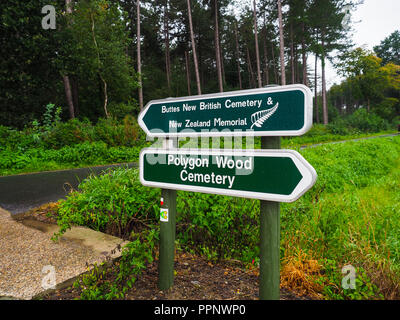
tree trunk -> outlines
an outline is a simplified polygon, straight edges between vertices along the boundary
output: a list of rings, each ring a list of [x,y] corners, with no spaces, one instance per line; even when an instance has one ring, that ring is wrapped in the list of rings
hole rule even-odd
[[[169,93],[171,89],[171,83],[170,56],[169,32],[169,27],[168,6],[168,0],[166,0],[166,2],[164,12],[164,25],[165,37],[164,35],[165,41],[165,53],[166,71],[167,83]]]
[[[250,87],[255,89],[256,85],[254,77],[253,70],[251,62],[250,55],[248,47],[246,47],[247,57],[248,71],[249,73]]]
[[[274,76],[275,84],[278,84],[279,82],[277,69],[276,64],[275,53],[275,49],[273,44],[271,44],[271,49],[273,62],[273,66]]]
[[[71,79],[70,84],[71,82],[72,99],[73,97],[74,112],[75,116],[78,116],[79,114],[79,101],[78,84],[78,80],[76,76],[73,76]]]
[[[326,85],[325,66],[325,49],[324,36],[324,32],[322,32],[321,37],[322,54],[321,57],[321,64],[322,70],[321,68],[322,80],[322,103],[323,117],[323,121],[324,125],[327,125],[329,120],[328,117],[327,101],[326,92]]]
[[[238,36],[237,23],[235,19],[235,38],[236,52],[237,68],[239,85],[239,89],[242,90],[241,70],[240,63],[239,45]]]
[[[320,123],[319,115],[318,100],[318,79],[317,75],[318,59],[318,55],[316,52],[315,57],[315,70],[314,81],[315,103],[316,123]]]
[[[75,118],[74,108],[70,82],[69,77],[66,75],[64,75],[63,78],[64,87],[66,96],[67,104],[68,104],[70,119]]]
[[[262,32],[263,44],[263,61],[264,69],[263,71],[264,81],[266,85],[269,85],[269,74],[268,57],[268,53],[266,40],[267,36],[266,23],[266,16],[265,11],[264,9],[263,22],[263,28]]]
[[[215,22],[215,27],[214,32],[215,38],[215,47],[217,74],[219,89],[220,92],[223,92],[223,83],[222,76],[221,61],[221,57],[219,39],[218,17],[218,5],[217,0],[214,0],[214,10],[215,18],[214,16]]]
[[[308,86],[308,82],[307,67],[307,55],[305,45],[305,37],[304,39],[305,28],[304,21],[302,24],[302,55],[303,73],[303,84],[306,86]]]
[[[140,0],[137,0],[137,51],[137,66],[139,77],[138,76],[139,84],[138,92],[139,98],[139,102],[140,110],[143,110],[143,91],[142,84],[141,63],[141,41],[140,20]]]
[[[291,59],[291,83],[294,84],[295,82],[295,58],[294,47],[293,30],[293,26],[291,22],[290,27],[290,47],[291,55],[290,53]]]
[[[263,38],[263,44],[264,62],[264,70],[265,80],[264,80],[266,85],[269,85],[269,76],[268,59],[268,53],[267,49],[266,38],[265,40],[266,34]]]
[[[74,105],[72,92],[71,87],[71,83],[70,79],[68,75],[63,75],[63,80],[65,93],[68,107],[70,116],[71,119],[76,117],[75,116],[75,109]],[[72,7],[71,0],[65,0],[66,12],[66,14],[71,14],[72,12]]]
[[[296,83],[300,83],[300,79],[299,64],[298,53],[298,49],[299,48],[295,47],[295,57],[294,61],[295,69],[295,78]]]
[[[254,20],[254,27],[255,43],[256,59],[257,73],[257,77],[258,87],[260,88],[262,87],[262,83],[260,67],[260,58],[259,54],[258,37],[257,19],[256,6],[256,2],[257,1],[253,0],[254,12],[253,10]]]
[[[198,95],[201,95],[201,88],[199,72],[198,63],[197,59],[195,42],[194,35],[192,20],[191,11],[190,0],[187,0],[188,13],[189,21],[190,32],[192,45],[193,57],[195,69],[196,80]]]
[[[224,58],[222,52],[223,51],[221,47],[221,44],[219,45],[220,49],[220,54],[221,68],[222,76],[223,86],[226,86],[225,68],[224,65]]]
[[[96,50],[97,54],[97,58],[99,67],[98,74],[103,84],[104,102],[103,107],[106,117],[109,118],[110,116],[107,109],[108,101],[107,83],[102,75],[101,66],[100,54],[95,34],[95,24],[93,15],[92,11],[90,15],[92,24],[91,28],[92,36],[92,37]]]
[[[278,8],[279,31],[280,43],[280,54],[281,74],[281,85],[286,85],[285,63],[284,58],[284,45],[283,26],[282,15],[281,0],[277,0]]]
[[[185,60],[186,70],[187,86],[188,94],[190,97],[191,93],[191,86],[190,75],[189,58],[188,51],[185,50]]]

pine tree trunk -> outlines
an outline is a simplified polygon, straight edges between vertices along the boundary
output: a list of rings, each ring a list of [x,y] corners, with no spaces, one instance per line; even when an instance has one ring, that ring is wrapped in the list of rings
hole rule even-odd
[[[275,45],[271,44],[271,48],[273,63],[274,76],[275,84],[278,84],[279,82],[277,69],[276,65],[275,52],[274,46]]]
[[[193,57],[195,69],[196,80],[198,95],[201,95],[201,88],[199,71],[197,57],[196,53],[196,49],[194,35],[192,20],[191,11],[190,0],[187,0],[188,13],[189,21],[190,32],[192,45]]]
[[[190,97],[191,93],[191,86],[190,75],[189,58],[188,52],[185,49],[185,60],[186,70],[187,86],[188,94]]]
[[[69,110],[69,114],[71,119],[75,118],[74,108],[70,82],[69,77],[66,75],[64,75],[63,78],[64,87],[66,96],[66,98]]]
[[[319,115],[318,98],[318,79],[317,75],[318,59],[318,54],[315,54],[315,70],[314,81],[315,103],[316,123],[320,123]]]
[[[78,85],[78,81],[76,76],[74,76],[70,79],[72,95],[74,108],[74,115],[77,116],[79,115],[79,100]]]
[[[264,34],[263,39],[263,45],[264,63],[264,70],[265,80],[264,80],[266,85],[269,85],[269,76],[268,59],[268,54],[266,40],[266,34]]]
[[[294,84],[295,82],[295,62],[294,64],[295,58],[294,47],[293,30],[293,26],[291,22],[290,27],[290,47],[291,55],[290,53],[291,59],[291,83]]]
[[[258,37],[257,18],[256,8],[256,4],[255,0],[253,0],[254,12],[253,10],[254,20],[254,27],[255,43],[256,59],[257,73],[257,77],[258,87],[260,88],[262,87],[262,83],[260,67],[260,58],[259,54]]]
[[[93,12],[91,12],[90,15],[92,25],[91,28],[93,42],[96,49],[99,68],[98,73],[100,79],[103,85],[104,102],[103,107],[106,117],[109,118],[110,116],[107,109],[108,104],[108,100],[107,83],[102,75],[101,66],[100,52],[99,49],[96,39],[95,32],[95,23],[94,19]]]
[[[240,59],[239,46],[237,24],[236,19],[235,22],[235,38],[236,52],[237,68],[239,85],[239,89],[242,90],[242,83],[241,74]]]
[[[217,0],[214,0],[214,10],[215,18],[214,16],[215,22],[215,27],[214,31],[215,41],[215,48],[216,60],[217,74],[219,89],[220,92],[223,92],[223,82],[222,78],[221,59],[220,47],[219,38],[218,17],[218,5]]]
[[[140,20],[140,0],[137,0],[137,67],[139,76],[138,81],[139,79],[139,86],[138,90],[139,98],[139,102],[140,110],[143,110],[143,91],[142,84],[141,63],[141,41]]]
[[[69,111],[70,119],[75,118],[75,110],[73,101],[73,97],[71,89],[71,83],[70,79],[68,75],[63,75],[63,80],[65,93],[68,107]],[[66,10],[67,15],[72,13],[72,7],[71,0],[65,0]]]
[[[321,64],[322,70],[321,68],[322,80],[322,103],[323,117],[323,121],[324,125],[327,125],[329,120],[328,117],[327,101],[326,92],[326,85],[325,66],[325,47],[324,38],[324,34],[322,31],[321,38],[322,53],[321,58]]]
[[[255,88],[256,86],[255,80],[254,77],[253,70],[251,62],[250,55],[248,47],[246,47],[247,56],[248,72],[249,72],[250,86],[251,88]]]
[[[281,0],[277,0],[278,8],[279,29],[280,47],[280,54],[281,74],[281,85],[286,85],[285,63],[284,58],[284,45],[283,26],[282,13]]]
[[[169,33],[169,27],[168,6],[168,0],[166,0],[166,2],[164,12],[164,25],[165,37],[164,35],[165,41],[165,52],[166,72],[168,90],[170,93],[171,87],[171,80],[170,59],[170,54]]]
[[[307,55],[305,45],[305,40],[304,36],[305,28],[304,21],[302,24],[302,55],[303,73],[303,84],[306,86],[308,86],[308,82],[307,67]]]
[[[224,65],[224,58],[222,52],[221,43],[220,45],[220,56],[221,66],[221,70],[222,76],[223,86],[226,86],[225,68]]]

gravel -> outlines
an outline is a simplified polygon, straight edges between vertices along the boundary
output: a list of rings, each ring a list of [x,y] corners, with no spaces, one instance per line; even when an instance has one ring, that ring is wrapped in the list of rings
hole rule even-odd
[[[63,239],[56,243],[50,239],[51,235],[45,233],[33,228],[28,227],[12,219],[9,212],[0,209],[0,297],[12,297],[20,299],[30,299],[38,293],[45,291],[51,283],[52,274],[45,272],[46,268],[55,271],[55,283],[58,284],[74,277],[88,270],[88,265],[101,262],[105,260],[105,256],[100,256],[89,248],[69,240]]]

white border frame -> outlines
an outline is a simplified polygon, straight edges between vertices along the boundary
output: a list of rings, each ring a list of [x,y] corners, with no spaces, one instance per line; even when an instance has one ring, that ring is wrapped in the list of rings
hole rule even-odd
[[[264,200],[280,202],[293,202],[297,200],[315,184],[317,178],[317,174],[314,168],[305,160],[301,154],[296,151],[279,149],[275,150],[271,149],[258,149],[252,150],[248,149],[236,150],[228,149],[169,149],[145,148],[140,152],[139,159],[139,166],[140,182],[145,186],[187,191],[207,193]],[[197,186],[184,185],[171,183],[167,183],[148,181],[144,180],[144,154],[168,154],[170,153],[174,154],[195,155],[210,155],[243,156],[266,157],[270,156],[279,157],[286,157],[291,158],[302,176],[302,178],[294,190],[290,195],[284,195],[236,190]]]
[[[147,103],[144,109],[139,113],[138,122],[140,126],[145,132],[148,137],[209,137],[252,136],[299,136],[304,134],[311,129],[313,121],[313,116],[312,95],[311,91],[307,86],[300,84],[294,84],[285,86],[267,87],[254,89],[233,91],[228,92],[173,98],[162,99],[158,100],[153,100]],[[153,104],[176,102],[194,101],[213,98],[217,98],[238,96],[265,93],[273,93],[291,91],[295,90],[299,90],[303,92],[305,97],[304,106],[304,125],[301,129],[297,130],[271,131],[255,131],[251,130],[241,131],[234,131],[234,129],[230,132],[218,131],[220,132],[181,132],[169,133],[153,132],[149,131],[143,120],[144,116],[152,105]]]

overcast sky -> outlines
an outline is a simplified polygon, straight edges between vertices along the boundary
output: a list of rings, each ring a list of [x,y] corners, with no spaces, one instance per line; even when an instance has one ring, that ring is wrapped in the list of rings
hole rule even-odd
[[[382,40],[396,30],[400,30],[400,0],[365,0],[363,4],[359,5],[356,11],[352,12],[353,30],[353,41],[357,47],[365,45],[367,49],[373,50],[374,46],[379,45]],[[335,82],[339,83],[341,79],[340,77],[336,75],[336,71],[330,66],[327,71],[327,83],[329,87]],[[313,64],[310,56],[309,66],[313,68]]]

